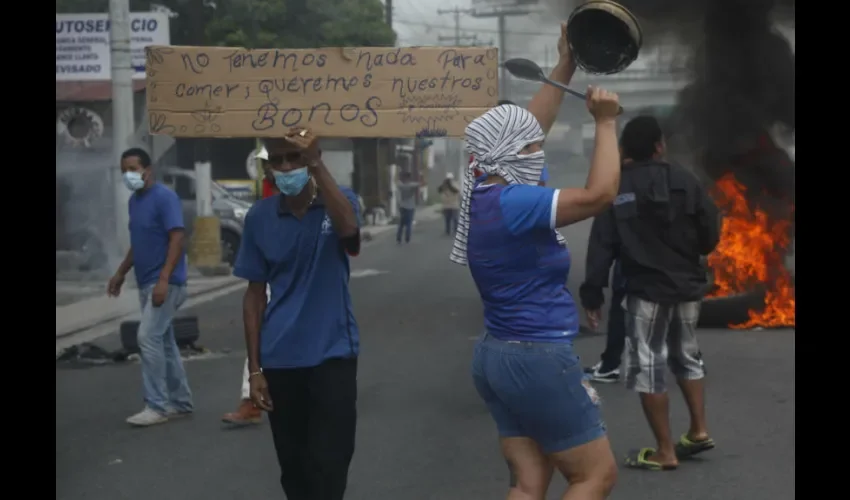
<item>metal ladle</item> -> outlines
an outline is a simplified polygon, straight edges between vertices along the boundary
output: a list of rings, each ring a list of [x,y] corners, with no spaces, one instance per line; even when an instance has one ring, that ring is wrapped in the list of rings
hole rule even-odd
[[[539,66],[534,62],[528,59],[522,58],[514,58],[505,61],[504,66],[513,76],[523,80],[534,81],[547,84],[556,87],[577,98],[584,100],[587,98],[586,94],[574,90],[561,83],[552,80],[547,77]],[[620,105],[618,114],[622,114],[624,109]]]

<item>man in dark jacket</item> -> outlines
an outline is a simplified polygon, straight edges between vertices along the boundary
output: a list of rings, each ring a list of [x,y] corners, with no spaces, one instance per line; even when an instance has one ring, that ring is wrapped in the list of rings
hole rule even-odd
[[[606,338],[606,346],[598,362],[591,367],[585,368],[585,373],[589,375],[592,381],[603,383],[617,383],[620,379],[620,368],[625,342],[625,312],[622,306],[622,302],[626,295],[625,282],[618,260],[614,265],[614,270],[611,284],[612,292],[611,304],[608,315]],[[579,290],[583,307],[588,313],[591,328],[596,331],[599,321],[599,316],[589,316],[593,314],[598,315],[604,302],[604,298],[597,287],[592,286],[588,287],[584,283]],[[593,264],[593,256],[596,251],[594,240],[590,239],[588,247],[586,270]],[[605,272],[607,284],[608,268]]]
[[[611,263],[620,259],[626,294],[624,301],[626,334],[625,378],[627,387],[640,393],[643,408],[657,442],[657,447],[636,450],[627,456],[626,465],[642,469],[661,470],[676,468],[679,459],[715,447],[706,427],[704,405],[704,369],[695,333],[702,298],[708,289],[707,276],[701,258],[713,251],[719,240],[720,221],[717,209],[695,176],[681,167],[664,162],[665,142],[658,121],[649,115],[632,119],[625,127],[621,137],[622,156],[633,160],[623,166],[619,193],[610,209],[595,218],[591,232],[595,250],[588,258],[587,276],[581,295],[590,317],[599,317],[598,306],[602,304],[602,289],[606,286]],[[690,414],[690,429],[676,442],[671,438],[666,378],[668,362],[684,395]]]
[[[622,303],[626,295],[625,281],[619,261],[615,261],[611,286],[612,290],[611,304],[608,315],[606,339],[606,346],[598,363],[585,369],[585,373],[595,382],[608,383],[617,383],[620,379],[620,369],[625,343],[625,313]],[[592,281],[583,283],[580,288],[580,298],[587,315],[590,326],[595,332],[601,319],[601,309],[605,299],[601,288],[595,284],[601,282],[607,284],[610,264],[609,260],[596,258],[597,254],[607,255],[608,246],[603,240],[598,225],[594,224],[589,240],[586,261],[586,275],[592,277]],[[622,164],[626,165],[633,161],[629,158],[625,157],[621,151]]]

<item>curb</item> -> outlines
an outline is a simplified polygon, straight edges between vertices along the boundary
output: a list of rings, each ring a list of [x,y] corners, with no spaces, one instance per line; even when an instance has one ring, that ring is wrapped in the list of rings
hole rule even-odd
[[[107,316],[84,326],[79,326],[56,335],[57,340],[66,338],[85,331],[98,327],[117,320],[122,320],[136,315],[137,311],[132,313],[121,313]],[[198,298],[218,291],[233,285],[241,280],[236,277],[231,280],[227,280],[188,296],[187,300]]]

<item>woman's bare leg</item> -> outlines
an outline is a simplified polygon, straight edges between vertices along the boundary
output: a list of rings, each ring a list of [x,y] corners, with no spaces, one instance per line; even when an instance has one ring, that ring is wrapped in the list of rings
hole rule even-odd
[[[533,439],[522,437],[500,438],[502,452],[507,462],[510,474],[510,488],[506,500],[544,500],[554,471],[554,467]]]
[[[568,488],[562,499],[567,500],[603,500],[608,497],[614,486],[617,476],[617,465],[608,438],[604,436],[598,439],[570,449],[550,455],[551,460],[563,475],[569,484]]]

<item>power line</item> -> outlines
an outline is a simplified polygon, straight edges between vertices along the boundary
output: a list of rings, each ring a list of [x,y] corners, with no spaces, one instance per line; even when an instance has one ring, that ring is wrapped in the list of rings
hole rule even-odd
[[[454,30],[454,27],[446,25],[442,25],[402,19],[394,18],[395,23],[408,26],[417,26],[431,29]],[[506,30],[505,33],[509,35],[528,36],[545,36],[548,34],[545,33],[529,31],[520,31]],[[487,33],[495,34],[499,33],[499,29],[473,28],[464,28],[464,32]]]
[[[468,14],[474,12],[470,9],[461,9],[456,6],[455,8],[446,10],[442,9],[438,9],[437,12],[439,15],[452,14],[454,19],[454,31],[455,33],[453,37],[447,37],[439,36],[438,38],[440,42],[453,40],[455,46],[461,46],[463,41],[475,42],[478,36],[474,35],[461,35],[460,20],[461,14]]]

